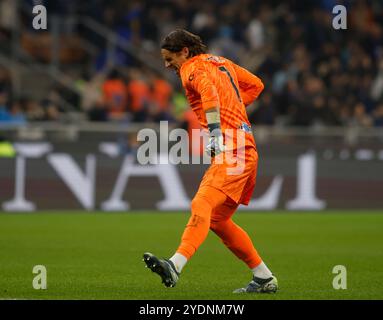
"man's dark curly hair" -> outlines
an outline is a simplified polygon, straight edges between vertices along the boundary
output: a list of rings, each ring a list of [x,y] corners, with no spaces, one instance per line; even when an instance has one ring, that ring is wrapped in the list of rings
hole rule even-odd
[[[183,29],[176,29],[168,34],[161,42],[161,48],[167,50],[171,52],[179,52],[186,46],[189,50],[189,58],[200,54],[206,53],[207,47],[203,43],[199,36],[187,31]]]

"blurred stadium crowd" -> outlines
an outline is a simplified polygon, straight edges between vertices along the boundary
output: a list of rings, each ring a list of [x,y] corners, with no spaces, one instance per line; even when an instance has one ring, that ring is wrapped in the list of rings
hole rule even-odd
[[[253,124],[311,126],[360,126],[364,127],[383,126],[383,2],[378,0],[344,0],[287,1],[223,0],[206,1],[170,0],[144,1],[100,0],[86,1],[66,0],[42,1],[24,0],[31,5],[41,3],[47,6],[48,15],[56,15],[69,21],[73,15],[87,15],[98,21],[134,46],[154,53],[154,58],[160,60],[159,42],[167,33],[176,28],[185,28],[200,35],[209,48],[209,52],[227,57],[258,75],[265,82],[265,90],[258,101],[249,108],[249,118]],[[100,50],[94,60],[77,50],[68,53],[61,66],[64,72],[72,66],[91,64],[91,68],[75,75],[75,83],[81,93],[74,96],[59,86],[54,86],[44,99],[37,101],[24,97],[14,98],[11,71],[7,66],[0,67],[0,122],[51,121],[59,120],[66,111],[59,105],[60,98],[64,97],[68,100],[91,121],[107,121],[114,120],[140,122],[165,120],[182,121],[190,117],[182,90],[175,79],[167,77],[165,67],[162,74],[153,70],[125,52],[117,51],[114,60],[115,68],[105,73],[106,55],[106,44],[88,30],[69,24],[67,34],[79,35],[95,45]],[[14,20],[20,18],[29,29],[20,37],[23,47],[28,51],[28,33],[33,34],[35,41],[43,40],[47,33],[33,30],[30,21],[13,8],[14,0],[0,0],[0,53],[8,54]],[[337,4],[344,4],[348,11],[348,30],[334,30],[332,26],[332,8]],[[44,62],[40,51],[29,51]]]

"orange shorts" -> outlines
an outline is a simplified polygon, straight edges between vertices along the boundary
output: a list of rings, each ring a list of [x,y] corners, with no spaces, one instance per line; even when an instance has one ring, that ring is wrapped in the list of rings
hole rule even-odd
[[[256,182],[256,177],[258,161],[258,154],[255,148],[251,146],[246,146],[245,150],[240,154],[236,155],[236,161],[234,164],[232,160],[228,160],[224,157],[222,162],[217,164],[214,160],[204,175],[199,188],[207,186],[213,187],[223,192],[236,203],[247,205],[251,198]]]

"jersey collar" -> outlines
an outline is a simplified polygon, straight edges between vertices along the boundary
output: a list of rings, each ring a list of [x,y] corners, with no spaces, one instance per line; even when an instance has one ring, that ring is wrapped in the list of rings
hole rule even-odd
[[[199,59],[197,58],[199,58],[204,54],[200,54],[195,56],[191,58],[190,58],[182,64],[181,68],[180,69],[180,74],[182,70],[184,66],[185,66],[197,60]]]

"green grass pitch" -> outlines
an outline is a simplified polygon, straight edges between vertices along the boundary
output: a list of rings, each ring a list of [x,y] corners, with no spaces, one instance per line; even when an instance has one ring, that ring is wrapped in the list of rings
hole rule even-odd
[[[278,278],[281,290],[276,294],[265,295],[231,294],[232,290],[245,285],[251,278],[251,274],[245,265],[231,254],[211,231],[206,241],[184,269],[179,282],[175,288],[164,288],[158,276],[143,266],[142,253],[148,251],[163,257],[169,257],[177,247],[184,227],[189,217],[188,213],[131,212],[127,213],[73,213],[55,212],[23,214],[0,213],[0,299],[132,299],[136,300],[167,299],[331,299],[383,299],[383,212],[341,211],[327,211],[323,213],[290,213],[289,212],[237,213],[233,219],[248,232],[262,257]],[[35,290],[32,286],[33,276],[32,270],[35,265],[44,265],[47,269],[47,290]],[[334,290],[332,284],[335,275],[331,270],[337,265],[344,265],[347,270],[347,290]]]

